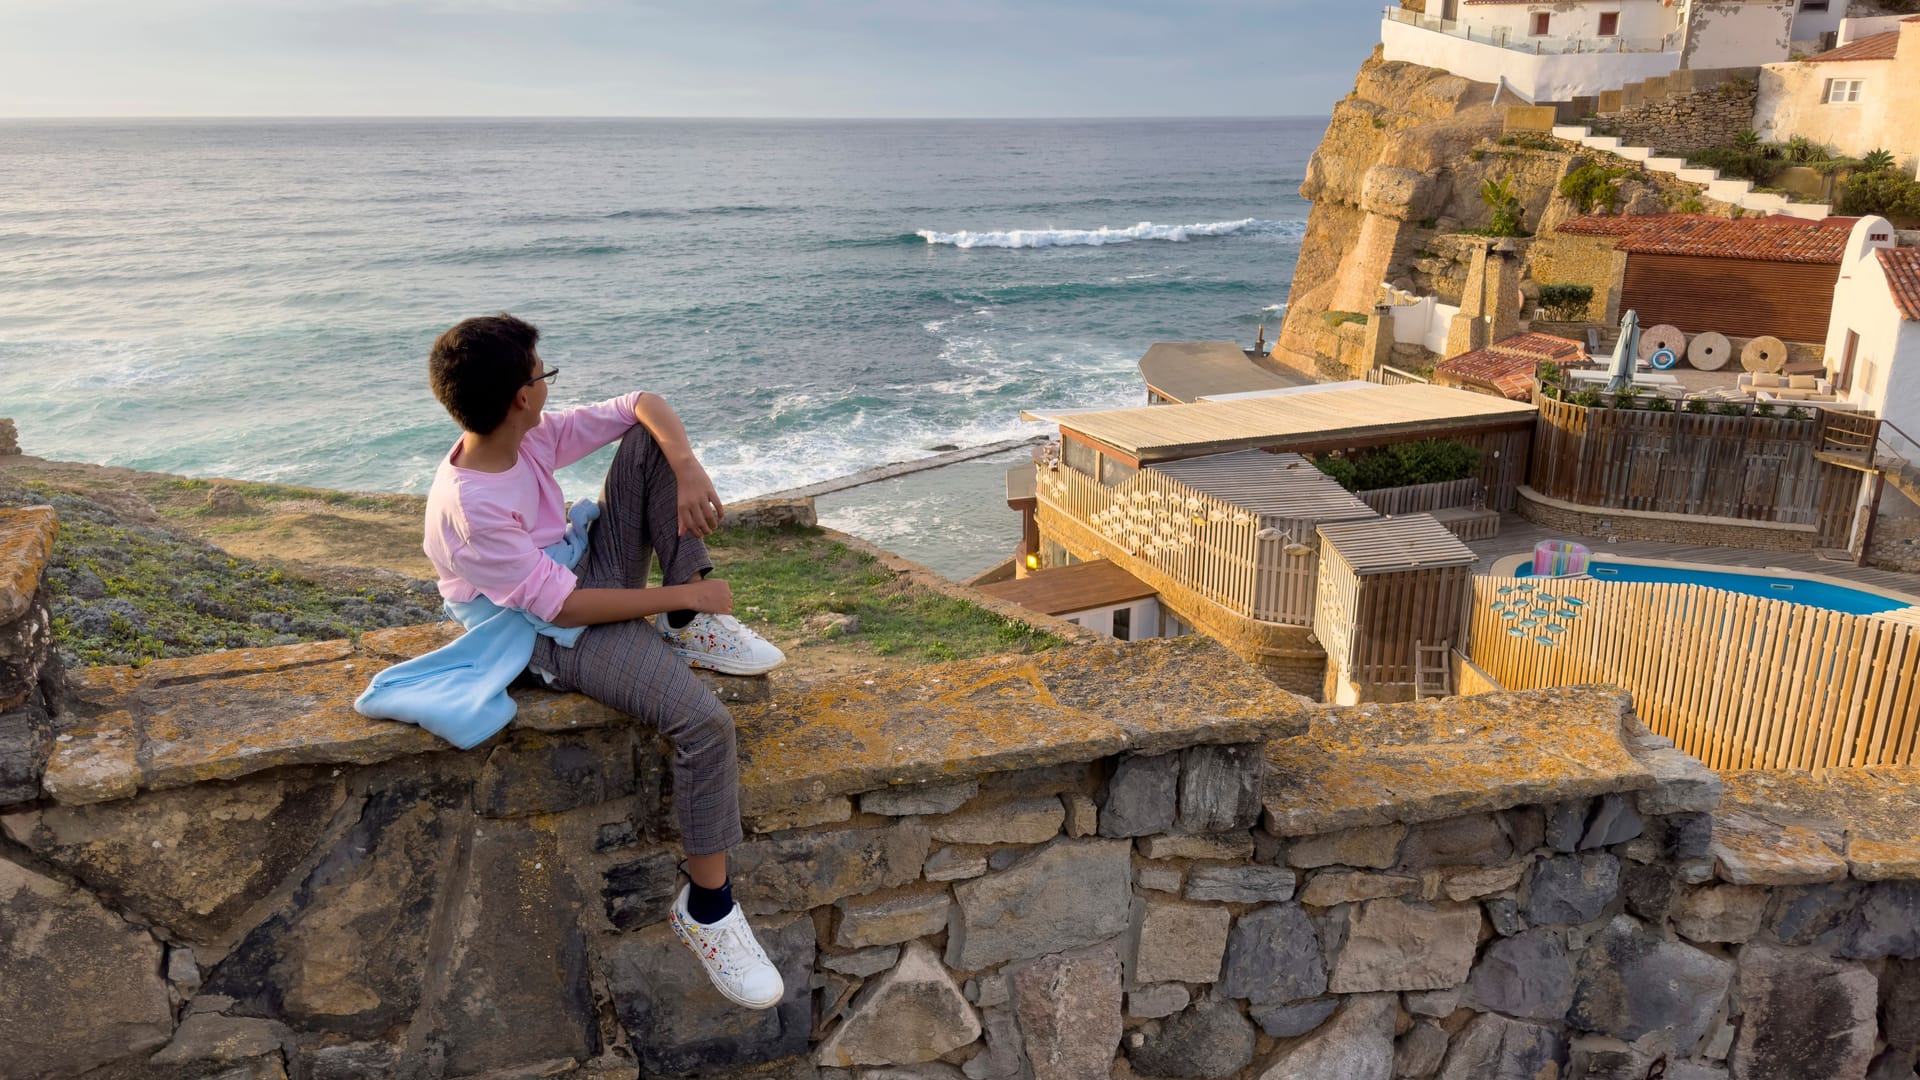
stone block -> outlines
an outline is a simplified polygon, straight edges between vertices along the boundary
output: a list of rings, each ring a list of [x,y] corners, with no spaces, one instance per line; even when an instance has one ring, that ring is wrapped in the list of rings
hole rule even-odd
[[[1396,1042],[1393,1066],[1393,1076],[1410,1080],[1423,1080],[1434,1075],[1441,1065],[1448,1043],[1447,1035],[1438,1025],[1428,1021],[1414,1023]]]
[[[1484,1013],[1475,1018],[1455,1036],[1438,1075],[1441,1080],[1518,1080],[1558,1075],[1558,1063],[1565,1061],[1566,1049],[1560,1034],[1550,1028],[1509,1019],[1492,1013]]]
[[[986,1049],[969,1059],[962,1065],[963,1074],[970,1080],[995,1080],[1021,1076],[1026,1067],[1023,1044],[1019,1027],[1010,1004],[1002,1004],[995,1007],[982,1007],[981,1019]]]
[[[1889,1045],[1920,1051],[1920,962],[1893,959],[1886,963],[1880,976],[1881,1002],[1880,1035]]]
[[[1014,1013],[1033,1080],[1079,1080],[1108,1074],[1122,1034],[1121,963],[1111,946],[1102,945],[1019,964],[1012,975]]]
[[[37,695],[31,695],[14,709],[0,711],[0,806],[36,800],[40,795],[44,764],[54,739],[53,718],[45,702]]]
[[[1139,755],[1122,756],[1103,791],[1099,811],[1099,835],[1106,837],[1136,837],[1170,832],[1175,822],[1178,808],[1177,797],[1181,758],[1180,754]]]
[[[1546,817],[1543,841],[1547,846],[1560,853],[1571,853],[1577,850],[1581,839],[1584,835],[1590,806],[1590,800],[1580,799],[1555,804],[1546,808]]]
[[[1142,837],[1137,842],[1141,854],[1149,859],[1186,859],[1228,861],[1250,860],[1255,852],[1251,832],[1234,832],[1211,835],[1162,835]]]
[[[1136,882],[1140,888],[1151,891],[1178,894],[1181,890],[1184,876],[1179,867],[1168,865],[1141,864],[1136,871]]]
[[[1176,831],[1192,834],[1218,833],[1252,828],[1259,820],[1262,809],[1261,790],[1266,771],[1265,744],[1248,744],[1195,746],[1182,751]]]
[[[511,818],[564,811],[632,795],[635,791],[634,738],[630,728],[606,728],[557,735],[534,732],[514,732],[489,753],[473,793],[474,811],[484,818]]]
[[[924,864],[924,875],[927,881],[940,882],[968,879],[981,876],[988,872],[988,859],[985,853],[948,847],[943,848],[929,857]]]
[[[1526,912],[1528,923],[1535,925],[1583,923],[1598,918],[1619,893],[1619,859],[1609,854],[1558,855],[1537,861],[1531,871]]]
[[[818,801],[775,809],[745,821],[746,830],[753,833],[769,833],[843,822],[851,818],[853,810],[852,800],[846,797],[829,797]]]
[[[338,780],[263,779],[147,793],[143,798],[80,806],[53,805],[0,817],[5,834],[51,864],[88,882],[111,882],[118,903],[126,910],[169,928],[181,942],[211,942],[239,929],[238,921],[310,853],[346,800]]]
[[[1639,755],[1655,777],[1656,785],[1634,794],[1636,808],[1642,815],[1659,816],[1680,813],[1711,813],[1719,807],[1723,790],[1722,778],[1697,760],[1675,748]]]
[[[1340,1004],[1340,998],[1327,997],[1290,1004],[1256,1005],[1250,1008],[1249,1015],[1265,1034],[1274,1038],[1291,1038],[1306,1034],[1318,1027],[1330,1017]]]
[[[1742,811],[1730,811],[1714,818],[1710,852],[1720,878],[1734,884],[1774,885],[1811,884],[1840,880],[1848,876],[1847,864],[1812,831],[1803,827],[1778,825]]]
[[[1617,916],[1592,939],[1577,963],[1574,1003],[1566,1018],[1573,1027],[1630,1041],[1665,1028],[1671,1028],[1676,1046],[1691,1047],[1701,1042],[1724,999],[1733,974],[1733,964],[1687,945],[1662,939],[1626,916]]]
[[[1412,905],[1397,899],[1379,899],[1349,909],[1345,942],[1333,964],[1329,987],[1336,993],[1366,993],[1379,991],[1444,989],[1464,983],[1471,967],[1481,925],[1481,912],[1476,905]]]
[[[1421,885],[1420,878],[1398,874],[1382,874],[1335,870],[1316,873],[1299,896],[1301,902],[1313,907],[1328,907],[1338,904],[1390,897],[1404,896],[1417,892]]]
[[[801,911],[828,904],[843,897],[906,884],[918,878],[931,843],[925,824],[904,821],[884,827],[827,831],[749,840],[733,849],[731,871],[738,903],[750,914]]]
[[[1868,960],[1890,957],[1905,959],[1920,958],[1920,882],[1903,881],[1899,882],[1876,882],[1866,888],[1862,899],[1848,916],[1840,931],[1840,941],[1835,954],[1853,959]]]
[[[1228,997],[1245,999],[1257,1005],[1280,1004],[1319,996],[1327,991],[1328,981],[1319,931],[1298,904],[1286,903],[1256,909],[1241,916],[1231,930],[1218,990]]]
[[[1127,1058],[1136,1074],[1153,1077],[1216,1078],[1230,1076],[1252,1062],[1256,1040],[1254,1027],[1231,1002],[1205,1000],[1163,1021],[1156,1030],[1146,1031],[1138,1046],[1129,1047]]]
[[[1259,1080],[1329,1080],[1336,1077],[1357,1080],[1389,1080],[1392,1074],[1397,1009],[1394,996],[1385,994],[1350,997],[1332,1020],[1286,1051],[1259,1076]]]
[[[1769,925],[1774,936],[1782,945],[1797,946],[1810,945],[1836,932],[1846,921],[1863,895],[1865,887],[1850,880],[1816,885],[1775,888]]]
[[[864,978],[877,974],[894,966],[901,952],[899,945],[887,945],[867,948],[848,953],[822,954],[819,959],[819,965],[827,970],[857,978]]]
[[[930,893],[911,893],[877,898],[869,897],[843,899],[838,902],[839,922],[834,944],[844,948],[858,948],[898,944],[938,933],[946,928],[953,901],[945,891]]]
[[[1280,902],[1292,898],[1297,876],[1290,870],[1271,866],[1247,865],[1243,866],[1196,866],[1188,876],[1185,895],[1188,900],[1236,903],[1257,903]]]
[[[1443,1019],[1453,1014],[1460,1006],[1464,993],[1464,988],[1457,987],[1445,990],[1407,992],[1402,995],[1408,1012],[1416,1016],[1423,1016]]]
[[[102,729],[89,737],[55,743],[41,780],[45,794],[61,804],[82,805],[128,798],[139,792],[142,773],[134,741],[119,725],[131,721],[123,714],[101,720]]]
[[[907,944],[896,967],[865,985],[855,998],[844,1021],[820,1044],[814,1059],[821,1065],[843,1067],[855,1065],[908,1065],[933,1061],[943,1054],[975,1041],[983,1032],[979,1019],[931,948],[920,941]]]
[[[0,961],[0,1059],[10,1080],[52,1080],[78,1075],[98,1065],[165,1045],[173,1031],[173,1015],[166,985],[161,978],[162,946],[147,933],[134,927],[91,896],[0,857]]]
[[[652,851],[610,867],[603,876],[602,896],[609,921],[615,928],[625,931],[665,920],[681,885],[678,852],[663,849]]]
[[[893,816],[949,814],[978,794],[979,785],[976,779],[960,781],[941,783],[904,784],[864,793],[859,798],[861,812]]]
[[[1442,880],[1441,893],[1449,900],[1462,901],[1502,892],[1516,887],[1528,868],[1528,863],[1518,862],[1502,866],[1491,867],[1449,874]]]
[[[1004,873],[968,881],[955,886],[956,909],[950,925],[946,957],[949,966],[965,971],[976,971],[1010,959],[1038,956],[1104,940],[1128,928],[1131,869],[1127,843],[1107,840],[1058,840]]]
[[[667,924],[655,924],[602,945],[603,965],[613,1006],[646,1075],[672,1075],[728,1071],[783,1060],[806,1052],[813,1025],[811,979],[815,955],[814,923],[806,915],[779,920],[757,920],[755,934],[783,978],[787,992],[775,1009],[746,1011],[717,993],[697,959],[677,940]]]
[[[1128,985],[1142,985],[1165,982],[1210,983],[1218,979],[1227,942],[1231,915],[1226,908],[1181,903],[1169,900],[1147,899],[1134,902],[1131,937],[1131,961],[1127,971]]]
[[[157,1066],[219,1066],[271,1055],[277,1058],[284,1045],[292,1042],[292,1034],[283,1024],[262,1018],[232,1017],[215,1014],[197,1014],[186,1017],[165,1047],[149,1059],[149,1064]]]
[[[1864,968],[1808,954],[1758,944],[1745,946],[1739,953],[1739,998],[1743,1016],[1730,1061],[1734,1080],[1795,1080],[1812,1077],[1863,1077],[1873,1058],[1876,1041],[1877,984],[1873,974]]]
[[[1764,887],[1728,885],[1690,888],[1680,894],[1671,910],[1672,927],[1680,936],[1696,942],[1738,943],[1747,941],[1759,932],[1770,898],[1770,891]]]
[[[1093,799],[1086,795],[1078,793],[1069,793],[1061,796],[1066,810],[1066,831],[1068,836],[1075,838],[1082,838],[1096,835],[1098,823],[1098,808]]]
[[[941,842],[978,845],[1001,844],[1033,845],[1045,842],[1059,833],[1065,818],[1065,810],[1057,796],[1043,796],[978,808],[933,819],[928,823],[933,840]]]
[[[307,1080],[365,1080],[369,1078],[393,1076],[398,1053],[392,1043],[381,1041],[364,1041],[302,1048],[299,1055]]]
[[[1477,814],[1415,825],[1410,830],[1401,851],[1401,866],[1415,870],[1440,867],[1496,865],[1510,860],[1514,853],[1511,838],[1492,814]]]
[[[1664,921],[1676,894],[1677,883],[1673,866],[1656,862],[1645,864],[1623,863],[1621,878],[1621,894],[1628,912],[1640,918],[1656,923]]]
[[[1712,814],[1698,813],[1668,815],[1663,820],[1666,849],[1672,859],[1681,860],[1705,859],[1710,857],[1714,828],[1714,818]]]
[[[1403,823],[1353,829],[1303,838],[1294,842],[1287,852],[1288,864],[1297,868],[1311,868],[1333,865],[1377,869],[1391,868],[1398,863],[1400,846],[1409,831]]]
[[[1192,999],[1187,987],[1177,984],[1161,984],[1142,987],[1126,992],[1126,1009],[1128,1016],[1138,1019],[1154,1019],[1169,1016],[1186,1008]]]
[[[1568,954],[1556,935],[1546,930],[1532,930],[1491,942],[1473,968],[1467,984],[1466,998],[1481,1008],[1519,1018],[1559,1022],[1572,1004],[1573,980]]]
[[[1578,846],[1581,851],[1600,849],[1632,840],[1641,834],[1643,824],[1630,796],[1616,793],[1602,796],[1596,802]]]

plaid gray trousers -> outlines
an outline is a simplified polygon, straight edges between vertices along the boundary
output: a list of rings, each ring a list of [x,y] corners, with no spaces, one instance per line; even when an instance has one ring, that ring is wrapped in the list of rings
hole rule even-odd
[[[570,650],[543,636],[536,643],[532,666],[554,674],[555,689],[581,692],[621,712],[647,720],[673,743],[674,802],[684,849],[688,855],[716,854],[736,846],[743,838],[738,802],[738,767],[734,721],[729,711],[690,671],[648,618],[589,626]],[[645,586],[651,557],[658,553],[666,585],[684,584],[712,568],[705,546],[698,538],[678,534],[677,481],[660,448],[644,426],[636,424],[622,439],[602,489],[601,516],[590,526],[588,549],[575,570],[580,588],[637,588]]]

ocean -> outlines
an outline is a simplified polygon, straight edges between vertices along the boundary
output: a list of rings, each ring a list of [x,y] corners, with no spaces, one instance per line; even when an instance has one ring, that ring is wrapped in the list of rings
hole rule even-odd
[[[362,490],[421,492],[457,432],[426,387],[425,356],[436,333],[465,316],[510,310],[540,326],[557,405],[591,402],[636,388],[658,391],[681,413],[723,497],[734,500],[930,454],[934,447],[980,445],[1044,430],[1018,420],[1022,407],[1113,407],[1144,401],[1135,362],[1154,340],[1252,340],[1261,321],[1274,338],[1309,205],[1296,194],[1324,118],[996,121],[438,120],[0,121],[0,415],[16,418],[27,453],[143,469]],[[944,469],[823,499],[824,520],[960,576],[1004,558],[1019,532],[997,489],[1005,458]],[[604,454],[562,474],[570,496],[593,493]]]

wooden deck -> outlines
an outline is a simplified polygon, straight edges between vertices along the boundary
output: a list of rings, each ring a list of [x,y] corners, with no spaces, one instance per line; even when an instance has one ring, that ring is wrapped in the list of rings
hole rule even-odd
[[[1920,601],[1920,575],[1860,567],[1847,562],[1825,560],[1809,553],[1774,552],[1701,545],[1687,545],[1631,540],[1611,542],[1599,537],[1583,536],[1560,529],[1546,529],[1511,513],[1503,515],[1498,536],[1466,542],[1481,559],[1474,567],[1476,574],[1487,575],[1495,561],[1509,555],[1530,554],[1536,541],[1573,539],[1596,551],[1630,557],[1753,569],[1774,567],[1907,594]]]
[[[1156,591],[1107,559],[1096,560],[1039,570],[1017,579],[977,587],[979,591],[1045,614],[1058,616],[1126,604],[1157,595]]]

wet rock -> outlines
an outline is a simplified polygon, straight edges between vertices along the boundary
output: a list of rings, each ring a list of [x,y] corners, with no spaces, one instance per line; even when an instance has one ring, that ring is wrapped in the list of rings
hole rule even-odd
[[[1545,930],[1532,930],[1490,943],[1473,969],[1467,984],[1467,998],[1487,1010],[1519,1018],[1558,1022],[1564,1017],[1573,1000],[1573,978],[1567,952],[1557,937]]]
[[[1486,1012],[1474,1018],[1453,1040],[1439,1074],[1440,1080],[1531,1080],[1558,1075],[1559,1066],[1567,1061],[1566,1047],[1560,1036],[1551,1028],[1510,1019]]]
[[[1255,1005],[1250,1008],[1249,1014],[1266,1035],[1276,1038],[1291,1038],[1303,1035],[1317,1028],[1328,1019],[1339,1006],[1341,999],[1329,997],[1291,1004],[1275,1005]]]
[[[1583,923],[1597,919],[1619,892],[1619,859],[1609,854],[1553,856],[1536,862],[1530,876],[1530,890],[1526,908],[1527,921],[1534,925]]]
[[[1240,866],[1196,866],[1187,879],[1186,898],[1190,900],[1235,903],[1264,903],[1285,901],[1293,896],[1296,880],[1294,872],[1280,867],[1253,865]]]
[[[1261,1074],[1259,1080],[1391,1080],[1394,1059],[1395,1003],[1394,995],[1365,995],[1348,998],[1336,1017],[1283,1054]]]
[[[679,858],[674,850],[657,850],[609,868],[605,873],[602,894],[608,919],[616,929],[627,930],[665,920],[680,887]]]
[[[775,1009],[745,1011],[715,991],[698,960],[676,939],[668,925],[659,924],[622,936],[605,946],[604,965],[614,1008],[645,1074],[677,1075],[728,1070],[786,1059],[806,1052],[812,1024],[810,977],[815,955],[814,921],[802,914],[780,922],[761,920],[755,924],[756,936],[785,981],[786,994]]]
[[[1421,886],[1420,879],[1409,875],[1369,873],[1333,870],[1315,873],[1300,896],[1301,902],[1310,906],[1321,907],[1381,898],[1403,896],[1418,892]]]
[[[1241,916],[1231,930],[1219,991],[1231,998],[1246,999],[1255,1004],[1278,1004],[1318,996],[1326,991],[1328,982],[1319,933],[1298,903],[1290,903],[1258,908]]]
[[[1295,842],[1287,851],[1288,864],[1297,868],[1312,868],[1331,865],[1341,865],[1359,868],[1386,869],[1398,864],[1400,846],[1409,831],[1405,824],[1390,824],[1348,830],[1303,838]]]
[[[1448,1039],[1443,1029],[1431,1021],[1422,1021],[1412,1025],[1396,1042],[1394,1061],[1394,1077],[1409,1080],[1422,1080],[1433,1075],[1440,1067],[1448,1046]]]
[[[1206,745],[1191,747],[1182,752],[1176,830],[1183,833],[1202,834],[1252,828],[1258,822],[1262,809],[1262,785],[1266,769],[1265,747],[1262,742],[1230,745]]]
[[[1588,943],[1578,962],[1574,1002],[1567,1015],[1569,1025],[1629,1041],[1664,1028],[1672,1028],[1676,1045],[1689,1048],[1700,1043],[1724,998],[1733,974],[1733,964],[1687,945],[1663,940],[1625,916],[1617,916]]]
[[[1381,899],[1362,904],[1349,911],[1345,943],[1333,965],[1330,984],[1335,993],[1365,993],[1374,991],[1443,989],[1464,983],[1472,964],[1481,924],[1481,913],[1477,905],[1415,906],[1396,899]]]
[[[944,848],[929,857],[924,865],[924,875],[927,881],[941,882],[967,879],[982,876],[988,872],[988,860],[985,854],[954,848]]]
[[[1121,964],[1115,951],[1104,945],[1021,964],[1012,975],[1015,1014],[1033,1080],[1078,1080],[1108,1074],[1122,1034],[1121,999]]]
[[[1759,932],[1772,892],[1764,887],[1728,885],[1690,888],[1680,895],[1671,910],[1672,927],[1678,935],[1696,942],[1745,942]]]
[[[1046,796],[1038,798],[1022,799],[936,818],[929,823],[932,837],[937,842],[980,845],[997,844],[1018,844],[1029,845],[1043,843],[1059,833],[1065,818],[1065,810],[1058,797]]]
[[[1108,840],[1059,840],[1002,874],[967,881],[954,888],[957,910],[950,927],[946,956],[949,967],[972,972],[1011,959],[1043,955],[1101,941],[1128,928],[1131,868],[1128,843]]]
[[[1218,979],[1232,915],[1225,908],[1182,903],[1166,900],[1150,899],[1135,902],[1131,934],[1131,965],[1127,973],[1130,986],[1166,982],[1210,983]]]
[[[1411,869],[1457,866],[1486,866],[1504,863],[1514,855],[1512,839],[1492,814],[1476,814],[1416,825],[1411,828],[1401,851],[1402,866]]]
[[[1877,990],[1874,975],[1862,967],[1829,960],[1806,952],[1792,952],[1764,945],[1748,945],[1740,951],[1739,999],[1744,1015],[1730,1061],[1734,1080],[1794,1080],[1811,1077],[1863,1077],[1875,1053]]]
[[[917,941],[907,944],[896,967],[867,984],[855,998],[847,1017],[819,1047],[814,1060],[823,1065],[843,1067],[854,1065],[899,1065],[933,1061],[947,1052],[975,1041],[982,1031],[979,1019],[929,945]]]
[[[1128,991],[1126,998],[1126,1012],[1131,1017],[1141,1019],[1151,1019],[1169,1016],[1186,1008],[1192,998],[1186,987],[1178,984],[1161,984]]]
[[[879,898],[852,898],[839,901],[839,924],[834,943],[842,948],[893,945],[938,933],[946,928],[952,903],[950,897],[943,892],[908,894]]]
[[[1122,756],[1105,788],[1099,810],[1099,835],[1106,837],[1136,837],[1170,832],[1175,822],[1177,811],[1177,792],[1181,760],[1180,754],[1140,755]]]
[[[1147,1034],[1140,1046],[1129,1049],[1127,1057],[1135,1072],[1145,1076],[1187,1078],[1215,1078],[1233,1075],[1252,1061],[1255,1047],[1255,1029],[1229,1001],[1203,1001],[1163,1021],[1156,1030]]]
[[[842,897],[904,885],[918,878],[931,842],[925,824],[908,821],[880,828],[825,831],[781,837],[751,839],[731,851],[731,871],[737,900],[749,914],[800,911],[832,903]]]
[[[1889,881],[1875,883],[1865,889],[1865,895],[1848,916],[1840,932],[1841,941],[1836,953],[1847,958],[1867,960],[1890,956],[1905,959],[1920,958],[1920,882]]]
[[[101,905],[94,897],[0,858],[0,1057],[8,1076],[26,1080],[52,1080],[75,1075],[103,1063],[165,1045],[174,1027],[167,987],[161,978],[162,948],[158,942]]]

